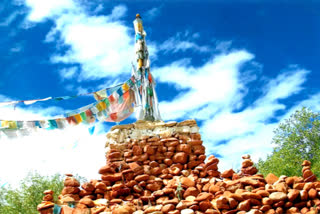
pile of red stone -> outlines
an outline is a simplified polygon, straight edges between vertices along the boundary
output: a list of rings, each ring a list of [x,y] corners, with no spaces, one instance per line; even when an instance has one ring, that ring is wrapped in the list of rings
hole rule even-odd
[[[239,213],[304,213],[316,213],[320,206],[319,194],[320,186],[310,169],[310,162],[306,161],[303,164],[303,177],[287,177],[283,176],[279,178],[272,174],[265,178],[258,174],[249,155],[244,156],[241,170],[239,174],[235,173],[232,169],[220,173],[217,166],[219,161],[215,156],[209,156],[206,161],[205,148],[202,144],[201,135],[193,128],[197,125],[189,121],[188,123],[176,124],[177,129],[172,129],[172,122],[168,127],[164,126],[152,128],[151,132],[142,130],[141,133],[152,133],[137,138],[129,137],[124,137],[117,138],[117,136],[137,136],[132,126],[127,126],[121,131],[117,131],[113,139],[121,139],[121,143],[110,143],[106,154],[107,162],[99,171],[102,180],[92,180],[81,185],[69,174],[65,181],[65,186],[59,198],[58,204],[62,207],[61,213],[68,214],[82,213],[121,214],[159,213],[170,214],[214,214],[222,213],[226,214]],[[47,213],[53,207],[40,210],[40,213]]]

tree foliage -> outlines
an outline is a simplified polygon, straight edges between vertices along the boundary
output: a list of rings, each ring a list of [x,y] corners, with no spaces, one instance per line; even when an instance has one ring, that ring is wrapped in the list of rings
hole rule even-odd
[[[37,173],[29,173],[29,175],[20,182],[20,186],[15,188],[10,186],[6,187],[0,187],[0,213],[13,214],[37,214],[37,206],[42,200],[44,190],[50,189],[55,192],[55,200],[57,200],[57,196],[61,191],[63,187],[63,181],[62,176],[58,174],[51,176],[42,176]]]
[[[273,173],[278,176],[282,175],[291,176],[301,176],[301,163],[305,160],[310,160],[312,164],[312,170],[319,179],[320,173],[320,113],[311,111],[310,109],[302,108],[291,115],[290,118],[279,124],[279,127],[274,132],[275,134],[272,140],[275,146],[271,155],[268,155],[265,161],[260,159],[257,165],[258,165],[259,171],[263,174]]]

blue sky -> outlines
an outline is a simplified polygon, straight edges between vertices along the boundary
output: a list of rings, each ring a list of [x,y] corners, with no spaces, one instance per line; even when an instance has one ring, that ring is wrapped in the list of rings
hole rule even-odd
[[[207,147],[207,155],[214,154],[220,158],[220,169],[237,168],[241,161],[241,154],[250,153],[255,161],[273,151],[271,141],[275,127],[297,109],[306,106],[316,111],[320,110],[319,62],[320,50],[320,4],[309,1],[281,1],[271,3],[267,1],[137,1],[107,1],[95,0],[87,1],[65,0],[17,0],[15,1],[1,1],[0,8],[1,17],[0,22],[1,45],[0,54],[0,101],[21,100],[70,95],[98,90],[128,80],[131,72],[131,63],[134,59],[134,32],[132,22],[137,12],[141,14],[147,34],[146,38],[151,58],[151,70],[157,82],[157,90],[162,118],[166,121],[174,120],[179,121],[191,118],[197,119],[204,142]],[[104,134],[114,123],[97,123],[94,135],[90,135],[84,126],[72,127],[65,130],[46,131],[27,137],[11,140],[0,139],[0,161],[11,163],[5,166],[1,165],[0,182],[12,182],[23,177],[29,170],[36,170],[42,173],[70,172],[89,177],[96,176],[97,169],[104,164]],[[39,102],[30,106],[19,104],[15,110],[10,106],[0,107],[0,119],[15,120],[45,118],[66,112],[94,102],[93,98],[89,96],[61,102]],[[135,121],[134,116],[121,123],[130,123]],[[13,174],[11,167],[22,173]],[[57,160],[56,156],[61,156],[64,160]]]

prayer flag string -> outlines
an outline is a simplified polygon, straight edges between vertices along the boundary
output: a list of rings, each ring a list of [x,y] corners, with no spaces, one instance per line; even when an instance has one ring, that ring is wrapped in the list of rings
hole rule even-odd
[[[20,135],[28,135],[32,130],[43,129],[51,130],[56,129],[63,129],[69,125],[87,124],[91,124],[97,121],[115,122],[119,122],[127,118],[134,112],[135,96],[135,86],[136,84],[135,77],[131,77],[128,81],[111,88],[103,89],[106,90],[112,89],[112,92],[108,97],[106,92],[99,91],[97,92],[93,92],[97,101],[88,105],[72,111],[60,116],[53,118],[42,120],[34,120],[30,121],[18,120],[0,120],[0,139],[3,134],[4,135],[10,138]]]

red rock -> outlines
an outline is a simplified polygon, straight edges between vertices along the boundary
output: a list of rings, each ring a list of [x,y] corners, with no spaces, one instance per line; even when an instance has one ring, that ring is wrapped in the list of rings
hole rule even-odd
[[[52,201],[53,200],[53,196],[51,194],[47,194],[43,197],[43,201]]]
[[[207,172],[208,171],[210,170],[214,171],[218,170],[218,168],[217,163],[214,163],[206,167]]]
[[[317,190],[316,190],[313,188],[308,191],[308,195],[310,199],[315,199],[316,198],[318,194]]]
[[[133,145],[132,151],[134,156],[138,156],[142,154],[143,152],[141,147],[136,145],[134,147]]]
[[[113,153],[109,153],[107,156],[107,159],[113,159],[120,158],[121,157],[121,153],[119,152],[111,152]]]
[[[139,175],[135,177],[135,181],[139,182],[148,180],[150,176],[146,174],[142,174],[144,175]]]
[[[241,172],[246,175],[253,175],[257,173],[259,171],[253,166],[249,166],[251,167],[243,168],[242,167]]]
[[[81,197],[88,196],[86,195],[91,195],[93,191],[89,191],[91,192],[84,190],[80,190],[79,195]]]
[[[245,192],[240,195],[245,199],[254,199],[261,200],[262,198],[259,194],[251,192]]]
[[[150,171],[150,174],[156,176],[160,175],[162,173],[162,169],[159,167],[154,167],[156,168],[152,168]]]
[[[231,209],[235,209],[237,207],[238,203],[235,199],[231,198],[228,198],[228,202]]]
[[[260,195],[262,197],[268,197],[270,195],[268,191],[266,190],[258,190],[256,193]]]
[[[83,183],[81,186],[83,189],[89,192],[90,192],[94,191],[95,187],[90,183],[86,182],[87,183]]]
[[[155,183],[151,184],[147,184],[146,189],[152,191],[153,192],[161,189],[162,185],[158,183]]]
[[[201,155],[205,154],[205,147],[201,145],[195,145],[194,147],[193,145],[194,154],[197,155]]]
[[[300,192],[299,190],[295,189],[290,189],[288,194],[287,195],[289,201],[293,201],[299,196]]]
[[[313,174],[311,170],[305,170],[303,173],[303,178],[306,179],[312,176]]]
[[[151,155],[155,154],[155,150],[152,146],[148,145],[147,144],[144,148],[144,152],[148,154],[149,155]]]
[[[179,203],[179,199],[177,198],[173,198],[173,199],[165,201],[161,204],[165,205],[170,204],[177,205]]]
[[[184,152],[179,152],[175,154],[172,159],[174,163],[179,163],[183,164],[187,163],[188,155]]]
[[[90,208],[95,206],[93,201],[89,198],[85,197],[86,198],[82,198],[79,202],[81,204],[83,204]]]
[[[244,159],[244,161],[242,163],[242,168],[246,168],[252,166],[253,165],[253,161],[249,159]]]
[[[47,209],[54,207],[54,203],[52,202],[44,202],[42,203],[37,206],[37,210],[39,211]]]
[[[245,201],[240,202],[238,205],[237,209],[239,210],[248,212],[249,211],[251,207],[250,208],[250,204],[249,200],[245,200]]]
[[[304,201],[308,200],[308,192],[305,190],[301,190],[300,193],[300,197],[302,201]]]
[[[183,186],[190,187],[194,187],[195,185],[195,181],[187,177],[182,177],[181,179],[181,183]]]
[[[184,152],[188,154],[192,153],[191,152],[191,146],[187,144],[180,144],[176,147],[176,151],[179,152]]]
[[[81,186],[80,185],[80,183],[73,177],[66,177],[64,182],[64,186],[77,187]]]
[[[199,203],[199,207],[202,212],[204,212],[208,209],[212,208],[212,205],[210,201],[202,201]]]
[[[305,183],[295,183],[293,186],[294,189],[302,190],[304,187]]]
[[[179,210],[172,210],[174,211],[169,211],[168,214],[180,214]]]
[[[273,173],[269,173],[265,178],[266,182],[269,184],[274,184],[279,178],[275,175]]]
[[[116,173],[112,174],[104,174],[101,176],[102,180],[113,182],[117,181],[122,180],[122,173]]]
[[[303,166],[311,166],[311,162],[307,160],[304,160],[302,164],[300,165]]]
[[[78,187],[74,187],[69,186],[65,187],[64,187],[61,193],[62,195],[71,194],[76,194],[80,192],[80,189]]]
[[[95,185],[95,187],[96,189],[107,190],[107,189],[106,185],[102,182],[97,182]]]
[[[165,146],[168,147],[177,147],[175,146],[179,145],[179,141],[177,140],[175,141],[173,141],[165,143]]]
[[[282,201],[286,199],[287,199],[287,195],[285,193],[281,192],[274,192],[270,194],[269,197],[271,199],[275,202]]]
[[[165,160],[164,158],[164,163],[169,166],[171,166],[173,163],[174,162],[170,159],[166,158]]]
[[[161,210],[163,213],[169,213],[167,212],[171,211],[175,210],[175,205],[171,204],[167,204],[163,206]]]
[[[190,140],[186,142],[192,146],[198,145],[202,145],[202,140]]]
[[[130,169],[134,172],[136,173],[137,172],[141,170],[143,170],[142,166],[140,166],[137,162],[133,162],[128,164]]]
[[[191,161],[189,161],[187,165],[189,169],[192,169],[197,166],[201,164],[203,162],[199,161],[193,160]]]
[[[202,192],[196,197],[195,201],[200,201],[211,200],[213,198],[213,194],[204,192]]]
[[[194,187],[189,187],[189,189],[188,187],[183,195],[184,199],[185,198],[191,195],[191,196],[195,196],[196,197],[199,193],[199,191]]]
[[[272,205],[273,204],[273,200],[269,198],[266,197],[262,199],[262,204],[265,205]]]
[[[231,178],[235,172],[234,171],[233,169],[228,169],[230,170],[225,170],[221,175],[222,178]]]

